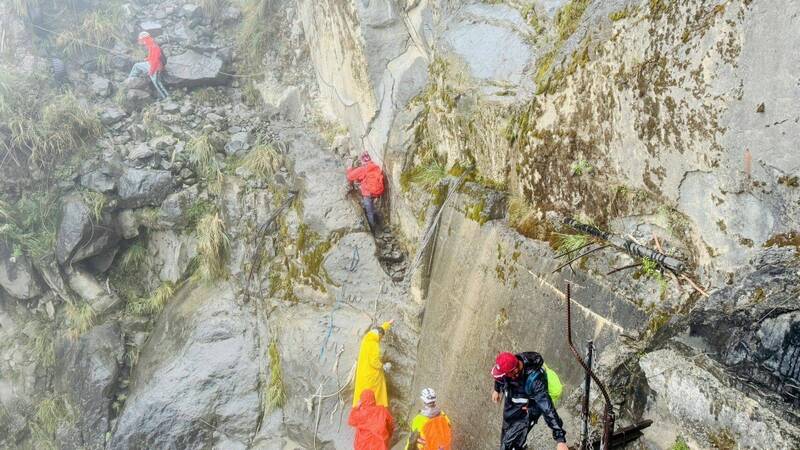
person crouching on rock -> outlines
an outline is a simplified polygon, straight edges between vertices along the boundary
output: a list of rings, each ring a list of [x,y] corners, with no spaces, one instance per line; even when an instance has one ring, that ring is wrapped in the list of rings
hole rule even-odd
[[[387,407],[376,404],[375,395],[372,390],[367,389],[361,392],[359,404],[351,410],[348,420],[348,424],[355,428],[354,450],[388,450],[391,437],[394,430],[394,421]]]
[[[347,180],[351,183],[359,183],[360,189],[362,196],[362,204],[364,208],[370,228],[373,233],[377,232],[380,222],[380,218],[375,206],[374,200],[384,195],[384,175],[382,169],[372,161],[368,152],[364,152],[361,156],[361,166],[353,168],[347,169]]]
[[[385,371],[391,367],[389,363],[384,364],[381,360],[381,352],[380,341],[395,321],[391,320],[384,323],[379,327],[375,327],[369,330],[361,341],[355,376],[353,407],[358,406],[363,391],[368,390],[372,391],[378,405],[388,406],[388,395]]]
[[[145,46],[148,52],[146,61],[139,62],[134,64],[128,78],[135,78],[147,74],[155,88],[158,96],[161,100],[168,98],[168,93],[163,85],[161,81],[161,74],[164,68],[164,59],[162,50],[151,35],[147,32],[140,32],[138,39],[139,44]]]

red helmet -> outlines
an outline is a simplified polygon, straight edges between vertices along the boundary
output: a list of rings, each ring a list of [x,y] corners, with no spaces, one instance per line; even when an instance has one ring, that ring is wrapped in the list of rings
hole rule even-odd
[[[496,358],[496,363],[492,369],[491,373],[494,378],[498,379],[504,377],[508,373],[512,371],[518,367],[518,360],[515,355],[509,352],[500,352]]]
[[[361,154],[360,158],[362,163],[364,163],[371,162],[371,158],[368,152],[365,152]]]

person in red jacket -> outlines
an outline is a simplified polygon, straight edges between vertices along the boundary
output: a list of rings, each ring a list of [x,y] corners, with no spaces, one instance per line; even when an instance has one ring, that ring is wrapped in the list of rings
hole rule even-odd
[[[388,450],[390,447],[390,440],[394,430],[394,421],[387,407],[376,404],[375,396],[372,390],[367,389],[362,391],[361,398],[359,405],[351,410],[348,420],[348,424],[356,429],[354,443],[354,450]]]
[[[129,78],[134,78],[142,75],[147,74],[153,84],[160,99],[166,99],[168,94],[161,81],[161,73],[164,68],[162,60],[162,51],[151,35],[147,32],[140,32],[138,39],[138,43],[146,47],[148,54],[146,61],[135,63],[129,75]]]
[[[362,165],[358,167],[348,169],[346,176],[349,182],[355,182],[359,183],[362,196],[362,204],[365,210],[369,224],[373,232],[377,231],[380,218],[375,208],[374,199],[378,198],[384,194],[384,175],[382,169],[372,161],[370,155],[365,151],[361,156]]]

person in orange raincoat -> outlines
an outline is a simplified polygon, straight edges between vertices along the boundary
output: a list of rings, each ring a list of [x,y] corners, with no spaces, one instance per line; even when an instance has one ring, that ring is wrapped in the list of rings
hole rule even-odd
[[[368,389],[372,391],[375,397],[377,405],[388,406],[388,394],[385,373],[385,367],[381,360],[381,355],[380,342],[385,333],[389,330],[395,320],[391,320],[384,323],[379,327],[372,328],[362,339],[356,369],[354,390],[353,407],[358,406],[363,391]]]
[[[377,405],[373,391],[366,389],[361,394],[359,405],[351,410],[348,420],[348,424],[356,429],[354,444],[354,450],[388,450],[391,437],[394,430],[394,421],[387,407],[381,405]]]
[[[384,192],[384,174],[381,168],[371,160],[369,153],[365,152],[361,155],[361,166],[348,169],[345,176],[350,183],[358,182],[362,196],[362,202],[370,227],[373,232],[377,231],[380,224],[380,216],[377,211],[375,206],[374,199],[381,197]]]

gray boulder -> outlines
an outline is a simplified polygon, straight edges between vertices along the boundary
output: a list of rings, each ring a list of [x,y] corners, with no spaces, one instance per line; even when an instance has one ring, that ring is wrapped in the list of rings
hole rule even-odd
[[[100,97],[109,97],[111,90],[111,85],[108,79],[92,74],[90,78],[90,89],[93,94]]]
[[[55,383],[57,391],[65,396],[74,413],[74,424],[57,432],[58,449],[103,449],[105,444],[105,434],[109,427],[113,392],[119,373],[119,365],[125,350],[119,327],[116,323],[108,323],[93,328],[76,340],[62,338],[56,342],[56,362]]]
[[[149,142],[149,145],[156,150],[161,151],[169,149],[175,145],[176,141],[174,137],[167,135],[163,136],[160,136],[153,139]]]
[[[148,90],[150,86],[151,82],[147,77],[141,76],[140,77],[126,78],[124,82],[124,87],[128,90]]]
[[[160,22],[154,21],[144,21],[140,23],[140,30],[150,33],[153,37],[159,36],[162,32],[162,26]]]
[[[101,111],[100,116],[101,123],[107,126],[112,125],[120,121],[126,117],[127,113],[123,110],[117,107],[112,106],[108,107]]]
[[[791,248],[771,248],[763,253],[754,263],[754,270],[739,281],[716,292],[694,310],[690,318],[690,333],[704,342],[703,348],[711,349],[710,355],[742,378],[800,405],[800,365],[797,360],[800,353],[800,316],[798,294],[796,288],[799,275],[795,250]]]
[[[252,315],[236,304],[233,288],[228,283],[215,286],[189,284],[171,300],[142,351],[133,376],[134,381],[110,444],[109,449],[148,448],[245,448],[251,434],[255,429],[260,411],[259,388],[259,355],[255,321]],[[214,423],[214,429],[209,428],[208,423]]]
[[[222,73],[223,62],[220,58],[204,55],[192,50],[189,50],[184,53],[175,56],[171,56],[166,67],[166,82],[171,85],[181,87],[193,87],[219,85],[225,83],[226,78]]]
[[[100,283],[92,274],[85,270],[76,268],[66,268],[65,275],[70,288],[91,306],[95,313],[99,316],[120,306],[120,298],[106,290],[106,286]]]
[[[138,110],[150,103],[152,97],[149,91],[145,90],[131,89],[126,92],[125,97],[124,106],[127,111],[133,111]]]
[[[198,5],[192,4],[184,4],[181,10],[181,14],[185,17],[190,19],[199,17],[202,15],[202,11]]]
[[[231,135],[229,142],[225,145],[224,149],[226,154],[229,155],[244,154],[250,147],[250,134],[246,132],[239,132]]]
[[[90,190],[102,193],[109,193],[116,189],[116,181],[111,170],[99,169],[87,173],[81,176],[80,180],[80,184],[84,187]]]
[[[717,430],[729,430],[739,448],[767,448],[788,450],[800,447],[800,432],[786,420],[789,415],[780,415],[757,400],[732,387],[734,383],[721,367],[701,354],[690,356],[685,354],[678,348],[666,348],[645,355],[639,362],[655,400],[666,409],[653,411],[663,417],[653,416],[658,426],[677,420],[680,427],[688,430],[702,445],[698,448],[712,448],[712,442],[702,442]]]
[[[136,237],[139,235],[138,224],[133,210],[128,209],[120,212],[116,218],[117,227],[122,235],[123,239],[131,239]]]
[[[9,294],[16,299],[26,300],[34,298],[40,295],[42,291],[33,267],[27,257],[23,255],[14,256],[12,250],[4,241],[0,241],[0,285]]]
[[[139,160],[143,160],[152,157],[154,154],[154,152],[147,143],[141,143],[131,150],[131,151],[128,155],[127,159],[134,161]]]
[[[57,236],[55,253],[58,263],[63,265],[69,262],[76,262],[101,253],[118,243],[119,237],[112,227],[97,223],[92,211],[79,196],[74,195],[65,198],[62,208],[62,217]]]
[[[128,168],[124,170],[119,182],[119,187],[118,191],[120,199],[120,206],[124,208],[136,208],[146,206],[158,206],[174,188],[174,182],[169,171]]]

